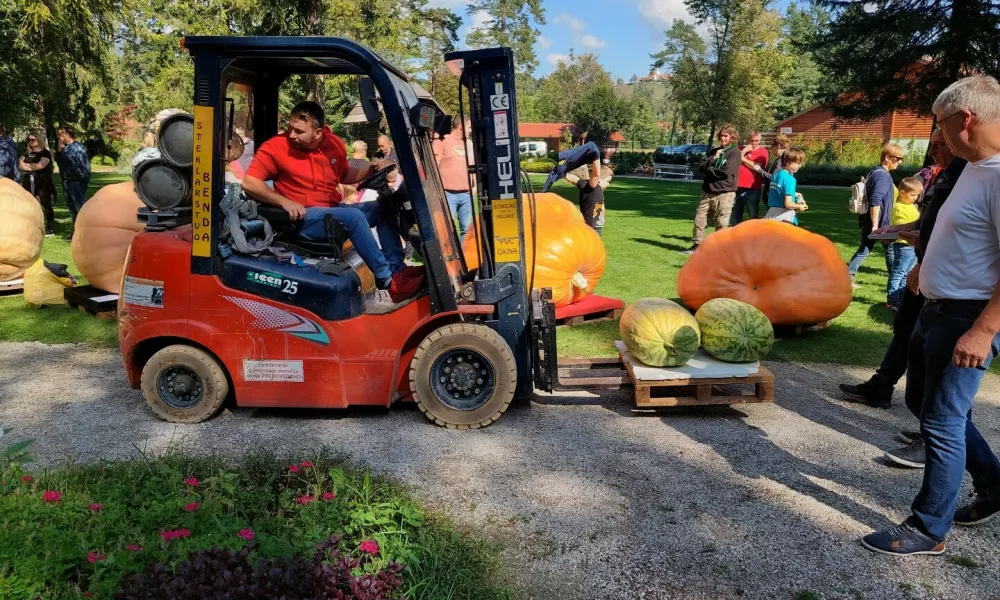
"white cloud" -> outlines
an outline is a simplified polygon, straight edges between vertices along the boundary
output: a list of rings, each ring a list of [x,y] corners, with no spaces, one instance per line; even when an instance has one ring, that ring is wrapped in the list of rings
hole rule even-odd
[[[565,63],[569,63],[569,57],[567,54],[557,53],[552,53],[547,55],[546,59],[551,65],[556,66],[561,62]]]
[[[606,46],[606,42],[597,38],[593,35],[584,35],[580,40],[581,45],[587,48],[595,49],[600,48]]]
[[[540,49],[549,49],[552,45],[552,41],[545,36],[541,35],[536,39]]]
[[[555,23],[565,26],[578,33],[582,33],[586,28],[586,24],[580,20],[566,13],[562,13],[555,18]],[[655,2],[659,0],[651,0]]]
[[[675,18],[690,19],[690,15],[685,7],[684,0],[638,0],[638,5],[640,13],[646,18],[655,22],[658,26],[669,27]]]

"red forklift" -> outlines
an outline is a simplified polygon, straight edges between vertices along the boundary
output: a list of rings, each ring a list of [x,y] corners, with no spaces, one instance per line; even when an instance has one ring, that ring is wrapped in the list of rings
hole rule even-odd
[[[519,168],[513,53],[505,48],[455,52],[444,57],[460,78],[460,98],[468,100],[475,159],[469,173],[478,179],[479,269],[469,273],[432,151],[432,135],[449,130],[451,120],[417,84],[373,52],[349,40],[323,37],[187,37],[183,42],[195,64],[192,199],[189,210],[145,215],[149,226],[134,238],[127,259],[118,311],[120,347],[128,379],[159,417],[175,423],[197,423],[212,417],[229,400],[247,407],[334,408],[363,405],[387,407],[398,401],[413,401],[432,422],[451,428],[484,428],[498,419],[516,397],[527,397],[536,389],[551,391],[557,376],[554,310],[549,289],[529,293],[524,238],[535,231],[531,193],[522,194],[522,180],[531,183]],[[244,115],[256,146],[279,133],[279,90],[289,77],[308,75],[355,76],[365,117],[374,123],[383,119],[394,141],[403,185],[392,192],[383,169],[359,186],[378,190],[404,223],[413,223],[420,237],[414,240],[426,270],[428,288],[409,301],[374,309],[366,302],[363,264],[334,275],[265,255],[253,256],[224,251],[219,241],[225,224],[220,202],[226,193],[225,168],[237,111]],[[284,211],[261,205],[259,214],[280,229]],[[317,256],[338,254],[332,245],[312,249]]]

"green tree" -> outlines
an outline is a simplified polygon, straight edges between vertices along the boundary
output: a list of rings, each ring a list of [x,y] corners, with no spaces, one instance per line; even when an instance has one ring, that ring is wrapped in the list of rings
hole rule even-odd
[[[609,84],[601,84],[584,92],[573,105],[571,111],[571,120],[580,130],[588,133],[587,141],[593,141],[599,145],[606,143],[613,132],[621,130],[626,121],[628,108],[624,106],[621,100]]]
[[[564,122],[573,121],[573,105],[588,91],[600,87],[612,87],[612,81],[610,75],[599,63],[596,56],[592,54],[577,55],[570,49],[569,61],[561,61],[553,72],[541,80],[534,102],[540,120],[548,122]]]
[[[545,24],[545,11],[541,0],[472,0],[468,7],[468,14],[473,15],[480,13],[485,15],[482,24],[472,29],[467,38],[467,44],[474,49],[495,46],[505,46],[513,49],[515,57],[515,68],[519,73],[532,74],[539,64],[534,50],[534,44],[540,32],[538,27]]]
[[[664,132],[660,128],[652,106],[646,98],[634,93],[631,97],[619,99],[619,111],[621,118],[618,124],[621,132],[626,139],[636,144],[641,148],[648,148],[658,144],[664,136]]]
[[[779,120],[800,112],[816,104],[820,101],[826,79],[820,69],[811,50],[818,36],[829,25],[830,13],[816,4],[802,10],[793,2],[787,9],[783,22],[783,38],[780,44],[781,51],[788,56],[792,67],[781,79],[775,101],[775,117]]]
[[[1000,46],[997,34],[1000,29],[1000,13],[994,0],[910,0],[906,2],[847,0],[819,0],[819,4],[830,8],[835,13],[826,32],[819,36],[813,46],[817,61],[830,79],[831,87],[824,96],[836,115],[847,118],[875,119],[894,109],[907,109],[927,113],[939,93],[958,78],[972,71],[1000,76]]]

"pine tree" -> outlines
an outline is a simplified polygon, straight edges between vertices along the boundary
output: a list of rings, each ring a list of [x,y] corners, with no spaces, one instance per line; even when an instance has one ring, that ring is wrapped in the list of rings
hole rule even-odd
[[[473,0],[468,7],[468,14],[473,15],[482,14],[483,18],[481,25],[474,27],[467,37],[467,44],[473,48],[500,46],[513,48],[515,57],[515,68],[519,73],[530,74],[537,68],[538,62],[533,46],[540,32],[537,27],[546,23],[542,0]]]

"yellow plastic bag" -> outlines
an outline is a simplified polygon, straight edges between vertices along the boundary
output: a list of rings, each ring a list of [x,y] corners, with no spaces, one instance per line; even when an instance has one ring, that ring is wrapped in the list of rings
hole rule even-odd
[[[66,276],[57,276],[42,259],[38,260],[24,272],[23,293],[26,302],[36,307],[51,305],[67,305],[63,294],[65,287],[72,287],[76,285],[76,280],[65,271],[65,265],[50,265],[57,271],[61,271]]]

